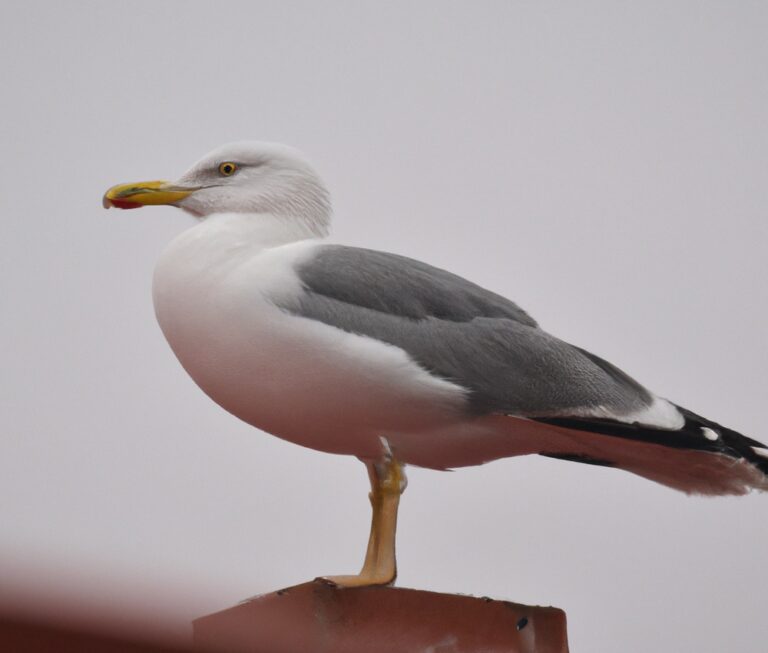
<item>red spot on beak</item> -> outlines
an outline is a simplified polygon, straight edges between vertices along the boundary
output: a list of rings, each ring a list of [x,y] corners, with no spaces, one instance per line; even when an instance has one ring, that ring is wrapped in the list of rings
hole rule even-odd
[[[114,207],[122,209],[134,209],[141,208],[142,204],[131,202],[127,200],[115,199],[111,199],[110,202]]]

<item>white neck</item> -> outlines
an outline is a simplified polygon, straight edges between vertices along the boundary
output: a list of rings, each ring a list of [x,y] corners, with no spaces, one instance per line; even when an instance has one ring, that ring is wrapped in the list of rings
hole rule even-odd
[[[261,213],[256,214],[240,213],[221,213],[211,215],[203,219],[204,223],[213,227],[220,233],[226,233],[231,244],[240,244],[250,247],[256,246],[266,248],[274,247],[302,240],[322,238],[328,234],[328,225],[323,223],[296,216]]]

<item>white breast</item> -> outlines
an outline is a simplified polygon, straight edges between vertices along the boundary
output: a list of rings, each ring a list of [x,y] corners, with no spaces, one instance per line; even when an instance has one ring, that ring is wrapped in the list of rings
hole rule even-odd
[[[399,348],[285,312],[274,301],[294,297],[303,291],[294,266],[311,256],[321,241],[311,240],[264,246],[271,239],[253,229],[254,216],[228,216],[212,217],[172,241],[159,260],[154,276],[154,300],[157,317],[165,336],[185,369],[205,392],[220,405],[243,420],[280,437],[320,450],[369,457],[380,453],[379,435],[415,433],[457,421],[465,400],[464,390],[429,374]]]

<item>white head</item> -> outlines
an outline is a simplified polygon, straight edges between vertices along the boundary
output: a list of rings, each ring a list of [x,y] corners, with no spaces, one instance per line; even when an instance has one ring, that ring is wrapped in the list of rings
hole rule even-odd
[[[298,221],[314,235],[321,236],[328,232],[331,210],[329,195],[321,179],[299,151],[284,145],[251,141],[226,144],[209,153],[194,165],[175,182],[157,181],[122,184],[110,188],[104,196],[104,207],[137,208],[146,205],[168,204],[176,206],[200,218],[219,213],[235,213],[252,214],[256,221],[261,215],[288,221]]]

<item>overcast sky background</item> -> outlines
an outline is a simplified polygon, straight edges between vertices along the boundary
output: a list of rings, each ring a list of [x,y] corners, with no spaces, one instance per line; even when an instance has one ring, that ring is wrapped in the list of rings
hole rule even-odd
[[[520,302],[548,331],[612,360],[659,394],[766,442],[768,172],[768,6],[763,2],[349,2],[192,3],[148,2],[3,3],[0,9],[0,135],[0,273],[2,346],[0,472],[0,601],[18,608],[41,601],[169,619],[184,633],[191,619],[253,595],[330,573],[355,572],[362,561],[369,522],[366,473],[359,461],[298,448],[241,423],[206,398],[177,363],[154,319],[149,284],[157,255],[192,219],[171,207],[104,212],[102,192],[116,182],[176,177],[205,152],[229,140],[256,139],[286,142],[307,152],[331,188],[335,203],[335,240],[409,255],[449,269]],[[559,606],[567,611],[572,650],[579,652],[759,651],[768,639],[768,497],[694,499],[623,472],[538,458],[517,458],[447,474],[413,469],[402,506],[398,545],[399,585]]]

